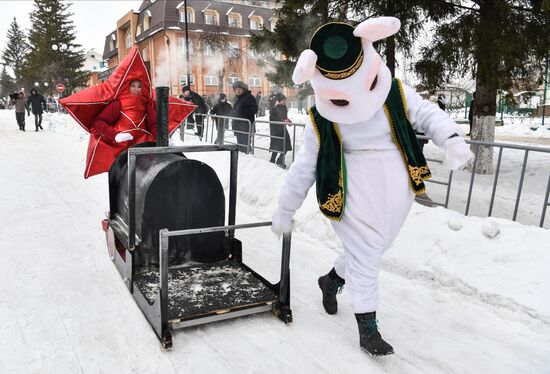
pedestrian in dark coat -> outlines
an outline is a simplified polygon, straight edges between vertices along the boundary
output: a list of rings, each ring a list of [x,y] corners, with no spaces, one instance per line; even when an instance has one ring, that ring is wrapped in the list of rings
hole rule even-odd
[[[474,103],[476,95],[476,92],[474,92],[473,95],[471,103],[470,103],[468,116],[469,124],[469,130],[468,134],[465,135],[467,136],[471,136],[472,127],[473,121],[473,111]]]
[[[285,161],[285,156],[288,151],[292,150],[292,147],[290,137],[286,125],[270,123],[270,134],[271,138],[270,147],[269,147],[272,152],[270,162],[275,163],[282,168],[286,168]],[[292,123],[288,118],[288,110],[286,106],[286,97],[281,93],[277,93],[275,104],[269,115],[269,121],[283,122]],[[278,159],[276,161],[277,155],[279,155]]]
[[[232,105],[228,102],[225,93],[220,93],[218,101],[210,111],[210,114],[221,116],[230,116],[232,108]],[[214,118],[215,123],[217,131],[217,136],[215,144],[223,144],[225,130],[228,126],[228,119],[220,118]]]
[[[183,86],[182,89],[185,100],[191,102],[197,106],[194,112],[196,114],[208,114],[208,108],[204,100],[200,95],[195,92],[191,91],[190,86]],[[188,116],[188,123],[195,123],[196,129],[195,135],[197,135],[202,138],[204,128],[203,125],[204,116],[201,115],[197,116]]]
[[[446,98],[444,94],[439,94],[437,99],[437,103],[440,109],[442,109],[444,112],[446,108]]]
[[[30,111],[27,105],[27,101],[24,96],[23,92],[19,92],[14,100],[16,119],[18,126],[21,131],[25,131],[25,111],[27,111],[27,114],[30,115]]]
[[[46,110],[46,101],[43,95],[39,94],[35,88],[30,89],[30,95],[27,99],[27,107],[31,107],[33,114],[35,118],[35,123],[36,131],[43,130],[41,125],[42,121],[42,115],[44,110]]]
[[[233,106],[231,113],[231,117],[240,118],[250,121],[250,124],[248,121],[232,119],[232,128],[236,136],[239,149],[242,152],[247,153],[251,146],[252,135],[255,131],[253,124],[258,108],[255,98],[248,89],[248,86],[242,81],[233,82],[233,88],[237,98]]]

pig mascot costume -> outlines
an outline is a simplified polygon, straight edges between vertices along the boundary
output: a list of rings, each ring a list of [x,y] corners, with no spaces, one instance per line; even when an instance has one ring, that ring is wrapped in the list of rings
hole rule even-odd
[[[358,323],[361,348],[373,355],[393,354],[393,347],[382,339],[377,327],[376,312],[378,305],[378,275],[381,258],[399,232],[412,205],[415,195],[425,192],[424,181],[432,176],[416,140],[414,130],[424,133],[445,150],[445,162],[450,169],[457,169],[469,161],[472,154],[461,136],[459,127],[446,113],[391,76],[390,72],[373,47],[372,43],[396,33],[400,27],[400,21],[392,17],[380,17],[364,21],[356,27],[338,22],[326,23],[313,34],[309,49],[302,52],[293,74],[294,83],[299,84],[309,80],[315,92],[316,106],[310,108],[304,136],[304,144],[290,170],[280,193],[279,204],[273,216],[272,231],[279,235],[291,232],[294,213],[301,205],[312,185],[316,182],[317,199],[321,212],[332,221],[332,227],[343,244],[343,252],[336,259],[330,272],[318,279],[323,305],[328,315],[337,313],[337,293],[346,283],[348,296]]]

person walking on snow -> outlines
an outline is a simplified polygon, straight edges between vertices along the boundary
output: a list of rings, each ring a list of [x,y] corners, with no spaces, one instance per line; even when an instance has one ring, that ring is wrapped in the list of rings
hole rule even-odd
[[[424,182],[431,174],[414,135],[415,129],[427,134],[436,145],[445,149],[445,163],[452,169],[457,169],[473,156],[460,134],[460,128],[445,112],[422,98],[398,79],[392,79],[390,71],[374,48],[372,43],[397,33],[401,22],[395,17],[379,17],[365,20],[356,27],[339,22],[329,23],[317,29],[310,42],[310,49],[303,51],[298,60],[293,75],[294,84],[302,84],[309,80],[314,91],[316,105],[309,109],[302,147],[290,169],[279,196],[279,202],[272,219],[272,231],[278,235],[292,231],[294,213],[302,204],[311,186],[316,183],[317,199],[320,211],[332,221],[332,227],[343,245],[343,252],[337,257],[331,270],[317,280],[322,294],[322,304],[327,314],[337,314],[337,292],[346,284],[347,294],[354,311],[359,333],[360,347],[371,355],[387,355],[394,352],[393,347],[383,339],[378,328],[377,313],[379,302],[378,279],[381,257],[392,244],[407,216],[416,195],[425,191]]]
[[[20,131],[25,131],[25,111],[27,111],[27,113],[30,117],[30,111],[27,105],[26,99],[24,97],[24,93],[22,92],[18,92],[15,99],[13,100],[14,102],[16,118],[17,123],[19,127]]]
[[[269,147],[272,152],[270,162],[275,163],[279,166],[284,169],[286,168],[285,160],[285,156],[288,151],[292,150],[292,147],[288,131],[285,125],[270,123],[270,145]],[[286,104],[286,97],[281,93],[276,94],[276,101],[275,105],[269,114],[269,121],[284,122],[291,123],[290,119],[288,119],[288,110]],[[277,160],[277,155],[279,156]]]
[[[27,107],[31,108],[35,119],[35,123],[36,131],[43,130],[42,125],[41,127],[43,111],[45,111],[47,103],[43,95],[39,94],[35,88],[30,89],[30,95],[27,99]]]

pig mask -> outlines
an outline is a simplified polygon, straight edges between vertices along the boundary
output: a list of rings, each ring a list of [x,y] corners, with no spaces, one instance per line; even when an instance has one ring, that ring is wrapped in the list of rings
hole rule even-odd
[[[373,42],[395,34],[400,29],[400,21],[393,17],[378,17],[361,22],[357,27],[337,22],[328,23],[317,30],[312,38],[309,49],[303,51],[298,60],[291,79],[297,84],[301,84],[309,80],[315,93],[317,111],[324,117],[332,122],[349,124],[367,121],[382,107],[390,90],[392,79],[390,71],[372,45]]]

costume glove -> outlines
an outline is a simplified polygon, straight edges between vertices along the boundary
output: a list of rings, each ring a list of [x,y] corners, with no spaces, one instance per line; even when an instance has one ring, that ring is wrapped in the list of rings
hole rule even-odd
[[[292,214],[287,213],[283,211],[279,206],[275,212],[272,218],[272,224],[271,228],[272,232],[276,234],[278,238],[279,237],[286,233],[291,233],[293,226],[293,219]]]
[[[119,133],[115,136],[115,140],[118,144],[119,143],[132,140],[133,138],[133,136],[131,134],[127,133],[121,133],[123,132]]]
[[[446,140],[444,144],[445,152],[444,161],[444,165],[452,170],[456,170],[465,164],[474,157],[473,153],[471,152],[470,148],[463,139],[463,138],[459,136],[455,136]]]

